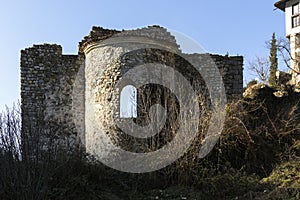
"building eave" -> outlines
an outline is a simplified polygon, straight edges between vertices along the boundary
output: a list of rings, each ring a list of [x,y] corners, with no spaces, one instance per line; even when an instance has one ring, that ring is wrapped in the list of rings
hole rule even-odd
[[[290,0],[281,0],[277,2],[274,4],[275,7],[285,12],[286,3]]]

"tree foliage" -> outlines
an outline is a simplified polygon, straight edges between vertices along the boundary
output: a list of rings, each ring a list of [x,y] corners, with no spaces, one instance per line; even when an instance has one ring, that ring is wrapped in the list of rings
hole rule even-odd
[[[269,85],[272,86],[277,86],[276,73],[276,72],[278,69],[278,64],[277,51],[277,47],[275,33],[273,33],[271,42],[270,53],[270,58],[269,56],[270,62],[270,68]]]

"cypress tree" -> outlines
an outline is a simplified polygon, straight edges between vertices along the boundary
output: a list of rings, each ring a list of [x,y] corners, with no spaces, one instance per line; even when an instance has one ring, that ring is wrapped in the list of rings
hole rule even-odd
[[[272,86],[277,86],[276,72],[278,69],[278,64],[277,51],[276,42],[275,33],[273,33],[271,42],[270,53],[270,58],[269,56],[270,62],[270,68],[269,85]]]

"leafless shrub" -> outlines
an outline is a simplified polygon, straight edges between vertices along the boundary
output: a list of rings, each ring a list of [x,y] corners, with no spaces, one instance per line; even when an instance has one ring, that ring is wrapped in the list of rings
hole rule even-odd
[[[8,109],[0,115],[0,196],[1,199],[45,199],[50,196],[52,185],[51,187],[53,177],[60,170],[68,174],[66,169],[74,167],[74,165],[67,166],[71,160],[76,163],[75,154],[67,153],[71,150],[62,148],[59,143],[55,142],[55,138],[47,138],[47,144],[42,143],[45,139],[45,133],[46,127],[33,126],[26,130],[26,135],[21,135],[21,123],[19,106],[15,106],[10,110]],[[55,183],[59,185],[59,181]],[[82,157],[78,156],[77,159]]]
[[[249,70],[255,74],[252,74],[258,76],[259,80],[264,83],[267,83],[269,78],[269,72],[270,64],[269,60],[263,57],[259,57],[257,56],[254,61],[249,62]]]

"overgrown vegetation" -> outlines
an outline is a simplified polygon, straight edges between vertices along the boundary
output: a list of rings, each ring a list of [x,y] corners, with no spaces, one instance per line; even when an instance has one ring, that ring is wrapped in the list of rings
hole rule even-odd
[[[46,147],[40,148],[41,137],[43,129],[39,127],[35,127],[30,130],[32,135],[38,139],[34,141],[20,140],[20,114],[17,107],[2,114],[0,118],[0,137],[1,142],[0,165],[0,199],[130,199],[299,199],[300,193],[300,130],[300,94],[290,90],[287,95],[279,98],[274,95],[275,90],[265,85],[253,83],[248,89],[251,94],[240,100],[230,103],[227,107],[227,115],[225,125],[218,144],[210,154],[202,160],[198,158],[200,143],[199,136],[193,143],[186,154],[170,166],[155,172],[143,174],[132,174],[120,172],[109,168],[94,160],[91,156],[83,154],[79,149],[67,146],[63,147],[53,140],[49,140]]]

